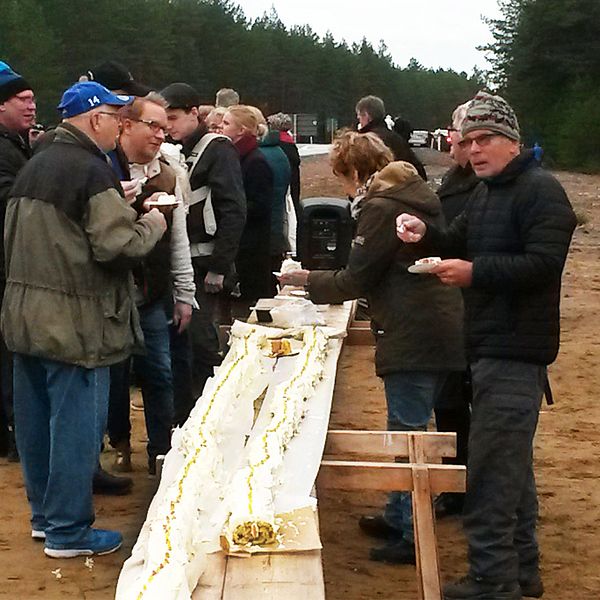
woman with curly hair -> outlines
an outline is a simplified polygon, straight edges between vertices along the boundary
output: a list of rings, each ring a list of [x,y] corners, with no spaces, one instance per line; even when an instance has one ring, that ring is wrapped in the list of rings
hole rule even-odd
[[[462,371],[465,366],[462,331],[462,300],[459,290],[442,285],[437,277],[425,274],[412,274],[406,269],[422,256],[422,250],[412,244],[405,244],[396,237],[395,218],[403,212],[409,212],[428,222],[443,226],[444,220],[439,199],[418,174],[414,166],[402,161],[394,162],[391,152],[377,135],[370,133],[346,132],[335,141],[330,157],[334,175],[339,179],[348,195],[355,198],[351,209],[357,221],[357,230],[347,267],[336,271],[297,271],[281,275],[279,283],[306,286],[314,303],[336,303],[361,297],[367,297],[371,312],[371,328],[376,340],[376,372],[383,380],[387,404],[389,430],[425,430],[430,419],[436,396],[450,371]],[[359,525],[367,534],[388,540],[385,545],[371,550],[370,559],[393,563],[415,563],[415,558],[410,493],[392,492],[383,515],[362,517]]]

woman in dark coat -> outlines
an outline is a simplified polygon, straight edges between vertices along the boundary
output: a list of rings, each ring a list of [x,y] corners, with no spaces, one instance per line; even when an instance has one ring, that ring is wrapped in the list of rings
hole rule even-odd
[[[247,308],[253,305],[259,298],[271,296],[270,231],[273,191],[273,174],[264,156],[259,150],[257,141],[260,110],[244,105],[230,106],[223,118],[222,125],[223,133],[230,137],[239,152],[247,204],[247,217],[235,263],[239,278],[241,298],[234,310],[234,316],[243,317],[247,316]]]
[[[281,112],[266,117],[271,130],[277,130],[279,133],[279,139],[280,147],[286,155],[290,165],[291,170],[290,179],[290,192],[291,196],[297,216],[299,215],[300,191],[300,166],[301,160],[297,146],[290,132],[292,128],[292,121],[289,115]]]
[[[340,179],[348,195],[355,197],[352,208],[357,217],[357,230],[347,267],[337,271],[298,271],[282,275],[279,281],[283,284],[307,286],[314,303],[334,303],[361,297],[368,298],[372,317],[371,327],[376,339],[376,372],[383,379],[388,409],[388,430],[426,430],[437,395],[449,372],[465,370],[462,330],[462,299],[459,291],[443,285],[433,275],[408,273],[408,267],[423,256],[412,244],[396,243],[395,218],[408,207],[426,221],[442,226],[444,221],[439,200],[409,163],[392,161],[392,154],[379,137],[371,133],[346,132],[334,143],[331,159],[334,174]],[[371,551],[371,560],[399,563],[415,563],[410,493],[392,492],[383,515],[362,518],[359,525],[368,534],[389,539],[388,543]]]

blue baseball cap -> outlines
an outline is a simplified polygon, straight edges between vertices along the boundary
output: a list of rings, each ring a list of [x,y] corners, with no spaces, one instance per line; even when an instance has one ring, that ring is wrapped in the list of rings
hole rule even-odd
[[[86,81],[88,82],[79,82],[73,85],[64,92],[60,103],[57,108],[61,113],[63,118],[69,118],[92,110],[102,105],[124,106],[134,102],[135,96],[120,95],[116,95],[112,93],[104,86],[96,82]]]

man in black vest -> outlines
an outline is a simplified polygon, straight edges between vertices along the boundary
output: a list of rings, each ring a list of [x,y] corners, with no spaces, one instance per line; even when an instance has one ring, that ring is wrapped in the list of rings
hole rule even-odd
[[[4,231],[5,212],[10,190],[18,173],[30,157],[30,150],[28,142],[28,130],[35,124],[36,112],[35,97],[30,85],[4,62],[0,62],[0,232]],[[8,454],[9,460],[18,461],[14,431],[12,369],[12,357],[1,338],[0,343],[0,393],[2,401],[0,403],[0,454]],[[4,295],[5,281],[4,246],[0,243],[0,303]]]
[[[538,505],[533,468],[533,443],[541,400],[547,385],[546,366],[555,360],[559,346],[559,309],[561,277],[576,219],[562,185],[548,172],[540,168],[531,151],[521,151],[519,125],[512,109],[503,98],[480,91],[470,103],[462,126],[460,146],[471,149],[470,160],[476,175],[484,181],[474,191],[467,208],[455,219],[447,231],[437,231],[412,215],[402,214],[397,219],[398,236],[406,243],[423,241],[447,256],[458,257],[443,261],[431,271],[445,284],[464,288],[466,340],[473,387],[471,431],[469,441],[468,477],[464,513],[464,527],[469,545],[470,570],[467,577],[445,587],[444,597],[449,600],[519,600],[524,597],[542,597],[543,587],[539,572],[539,551],[536,536]]]
[[[246,217],[246,202],[238,152],[227,137],[209,133],[206,124],[198,120],[199,93],[186,83],[173,83],[160,92],[168,104],[167,112],[168,120],[167,130],[172,140],[183,143],[183,153],[190,168],[189,180],[191,189],[191,197],[187,225],[196,289],[196,298],[200,308],[193,313],[190,329],[193,359],[193,397],[188,399],[187,407],[177,406],[178,393],[176,393],[176,422],[182,422],[187,417],[195,399],[201,394],[207,379],[213,374],[213,369],[222,361],[217,324],[218,299],[220,294],[231,292],[234,276],[233,267]],[[178,360],[178,349],[173,360]]]

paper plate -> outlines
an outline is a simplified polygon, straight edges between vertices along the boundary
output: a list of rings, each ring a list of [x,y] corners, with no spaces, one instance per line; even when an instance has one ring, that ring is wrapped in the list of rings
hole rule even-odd
[[[427,263],[423,264],[414,264],[409,266],[407,270],[411,273],[422,274],[431,272],[432,269],[436,267],[440,263]]]

